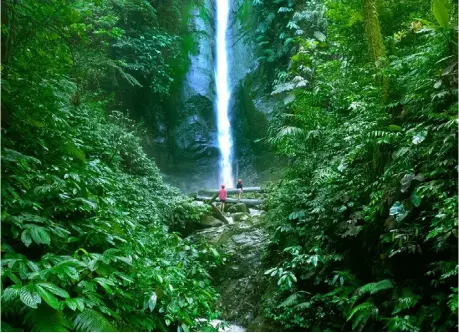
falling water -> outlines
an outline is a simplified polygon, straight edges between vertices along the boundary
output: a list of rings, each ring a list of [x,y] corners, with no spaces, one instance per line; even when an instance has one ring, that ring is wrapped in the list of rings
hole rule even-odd
[[[228,110],[230,95],[230,91],[228,77],[227,40],[226,42],[229,11],[229,0],[217,0],[217,20],[216,49],[217,61],[215,75],[217,98],[218,143],[220,152],[220,181],[228,187],[232,187],[233,183],[232,168],[232,145],[233,145],[230,128],[230,123],[228,115]]]

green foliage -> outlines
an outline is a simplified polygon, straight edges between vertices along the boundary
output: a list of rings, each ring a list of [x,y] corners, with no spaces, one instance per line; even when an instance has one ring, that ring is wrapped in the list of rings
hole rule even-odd
[[[442,28],[447,28],[449,24],[450,17],[451,3],[447,0],[432,0],[432,10],[435,17],[437,21]]]
[[[274,111],[266,141],[290,163],[285,175],[268,190],[267,222],[273,229],[270,251],[265,260],[272,268],[266,271],[277,291],[264,302],[264,314],[285,330],[336,331],[356,330],[375,331],[433,331],[457,329],[457,74],[457,5],[449,1],[376,2],[385,51],[384,64],[370,62],[361,0],[335,1],[282,1],[259,4],[261,12],[274,14],[276,27],[260,32],[269,42],[259,47],[272,47],[274,54],[281,49],[275,41],[295,30],[289,49],[282,49],[283,61],[276,61],[271,68],[272,94],[284,98],[284,109]],[[386,78],[387,85],[380,85],[380,77]],[[307,23],[298,19],[304,15],[308,17]]]
[[[146,129],[127,116],[124,108],[116,108],[126,102],[119,92],[127,90],[133,92],[146,87],[149,93],[167,95],[171,88],[174,74],[168,66],[179,43],[177,21],[172,25],[163,14],[179,15],[180,1],[108,1],[3,1],[2,6],[2,186],[1,292],[2,330],[40,331],[134,331],[201,330],[211,328],[195,319],[214,319],[217,315],[214,308],[218,295],[212,286],[207,270],[217,265],[222,258],[204,245],[192,244],[173,231],[198,220],[205,210],[163,182],[158,168],[143,152],[141,141]]]
[[[91,332],[111,332],[116,331],[116,327],[113,326],[104,316],[97,312],[91,309],[84,309],[81,313],[77,315],[74,321],[74,326],[78,331]]]
[[[382,290],[392,289],[393,285],[391,281],[389,280],[384,280],[377,282],[373,283],[369,283],[361,287],[357,291],[359,295],[362,295],[367,293],[371,295],[379,292]]]
[[[282,73],[280,66],[285,65],[289,62],[290,52],[300,38],[304,36],[314,35],[320,40],[327,37],[322,33],[326,25],[325,14],[325,8],[322,2],[317,0],[311,1],[300,1],[281,0],[277,1],[253,1],[252,9],[255,13],[256,23],[252,26],[255,30],[256,36],[255,40],[257,49],[258,59],[261,69],[268,78],[267,88],[280,83],[275,78]]]
[[[372,317],[377,317],[379,311],[373,303],[369,302],[364,303],[360,304],[352,309],[350,314],[347,320],[352,320],[352,330],[358,329],[359,331],[367,324],[368,320]]]

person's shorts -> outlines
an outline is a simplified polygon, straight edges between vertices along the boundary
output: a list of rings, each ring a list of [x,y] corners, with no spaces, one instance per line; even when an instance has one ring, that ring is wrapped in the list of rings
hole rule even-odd
[[[238,193],[242,193],[243,191],[240,187],[238,190]]]
[[[220,198],[220,202],[225,203],[226,201],[226,199],[222,200]]]

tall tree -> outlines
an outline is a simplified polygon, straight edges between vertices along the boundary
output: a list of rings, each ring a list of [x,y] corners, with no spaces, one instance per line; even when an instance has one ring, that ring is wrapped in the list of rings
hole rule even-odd
[[[379,19],[377,4],[377,0],[361,0],[361,2],[363,13],[366,37],[370,56],[373,62],[379,67],[386,65],[384,59],[386,52],[381,31],[381,27]],[[380,79],[380,83],[382,86],[382,97],[383,101],[387,100],[389,85],[388,79],[384,74]]]
[[[381,29],[377,7],[377,0],[361,0],[363,12],[365,29],[366,37],[368,44],[369,52],[372,59],[375,62],[386,54],[382,36]]]

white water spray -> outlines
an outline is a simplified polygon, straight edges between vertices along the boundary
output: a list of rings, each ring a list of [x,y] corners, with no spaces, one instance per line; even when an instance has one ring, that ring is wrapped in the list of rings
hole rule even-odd
[[[233,145],[230,128],[230,123],[228,115],[228,109],[230,96],[231,92],[229,87],[228,76],[227,42],[226,44],[229,10],[229,0],[217,0],[217,18],[216,51],[217,61],[215,75],[217,99],[218,143],[221,155],[219,163],[220,182],[228,187],[233,187],[232,162],[232,149]]]

